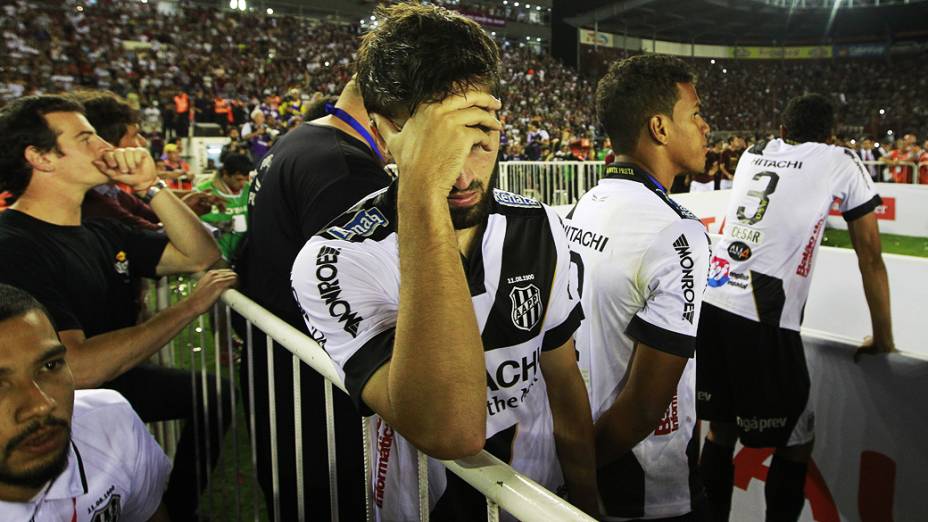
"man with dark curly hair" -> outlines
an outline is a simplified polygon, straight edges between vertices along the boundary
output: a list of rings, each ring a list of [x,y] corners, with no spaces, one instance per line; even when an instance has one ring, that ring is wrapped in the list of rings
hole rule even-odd
[[[575,292],[569,288],[569,252],[560,220],[553,210],[531,199],[493,189],[501,126],[496,114],[502,103],[492,95],[499,83],[499,52],[494,42],[474,21],[434,5],[399,4],[374,12],[379,24],[363,38],[358,55],[357,79],[377,135],[396,162],[399,178],[386,189],[372,194],[310,238],[293,265],[292,284],[309,328],[343,373],[349,395],[363,415],[375,414],[372,488],[380,520],[409,520],[419,518],[416,447],[429,455],[429,509],[436,520],[478,520],[486,517],[486,499],[435,459],[459,459],[485,449],[552,491],[566,483],[569,501],[591,513],[598,512],[593,473],[592,424],[583,382],[576,364],[572,336],[583,314]]]

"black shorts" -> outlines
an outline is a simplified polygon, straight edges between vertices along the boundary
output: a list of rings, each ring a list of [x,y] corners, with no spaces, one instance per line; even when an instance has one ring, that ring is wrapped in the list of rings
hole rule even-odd
[[[800,445],[811,441],[814,436],[814,416],[809,403],[810,381],[801,338],[798,332],[756,322],[704,303],[701,312],[696,353],[696,396],[697,416],[703,420],[736,423],[742,444],[751,447],[779,447]]]

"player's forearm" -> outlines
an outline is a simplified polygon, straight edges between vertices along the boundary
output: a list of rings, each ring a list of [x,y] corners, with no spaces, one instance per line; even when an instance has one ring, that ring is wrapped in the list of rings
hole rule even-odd
[[[575,382],[572,380],[568,386],[549,386],[549,398],[553,421],[553,428],[557,452],[568,490],[570,502],[592,516],[598,516],[598,507],[595,458],[593,446],[593,431],[592,416],[585,388],[578,371]]]
[[[429,198],[420,191],[405,198],[400,184],[398,227],[401,284],[395,341],[388,382],[391,406],[394,414],[408,430],[440,433],[457,430],[482,436],[485,431],[486,403],[485,366],[481,339],[445,198]]]
[[[861,271],[864,291],[871,317],[873,337],[876,344],[883,347],[894,347],[892,331],[891,311],[888,276],[882,257],[876,257],[872,259],[859,259],[859,267]]]
[[[151,201],[151,207],[163,224],[165,233],[171,243],[176,249],[190,260],[193,266],[191,272],[201,271],[206,269],[219,259],[220,251],[215,241],[194,212],[176,196],[168,190],[161,190]]]
[[[80,389],[95,388],[115,378],[146,360],[158,351],[180,332],[182,328],[196,317],[196,313],[186,300],[159,313],[140,325],[110,332],[87,339],[69,351],[68,359],[72,369],[76,387]]]
[[[620,394],[615,403],[595,422],[594,431],[597,466],[602,467],[617,460],[650,434],[660,421],[670,401],[661,408],[653,406],[648,407],[637,400],[629,394]]]

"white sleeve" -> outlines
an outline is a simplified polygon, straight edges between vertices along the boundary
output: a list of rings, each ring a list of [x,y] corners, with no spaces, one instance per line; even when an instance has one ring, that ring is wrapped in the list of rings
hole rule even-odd
[[[131,495],[125,502],[123,515],[126,520],[148,520],[156,511],[160,505],[168,480],[172,465],[165,453],[146,428],[144,424],[128,402],[124,406],[125,416],[120,420],[128,425],[134,445],[134,454],[128,452],[126,463],[132,466],[127,471],[131,481]]]
[[[546,206],[548,218],[556,247],[557,257],[555,272],[545,318],[542,351],[558,348],[570,339],[579,326],[584,316],[580,302],[576,278],[571,278],[571,253],[568,247],[568,242],[561,219],[554,210]]]
[[[662,351],[683,357],[690,357],[694,354],[696,335],[703,296],[706,287],[710,254],[708,237],[700,222],[690,219],[681,219],[662,229],[643,256],[638,275],[639,288],[645,289],[646,299],[644,306],[630,322],[625,332],[635,340]]]
[[[361,401],[361,392],[373,373],[389,360],[392,355],[398,306],[398,295],[390,295],[383,285],[391,278],[390,268],[396,265],[396,260],[389,260],[380,248],[369,244],[332,240],[316,236],[308,241],[295,260],[291,276],[292,289],[311,335],[330,356],[342,374],[348,393],[363,415],[374,413]]]
[[[837,159],[836,174],[838,182],[837,195],[840,199],[839,208],[846,221],[852,221],[871,212],[883,203],[876,191],[875,186],[867,170],[857,155],[847,149],[842,148],[843,154]]]

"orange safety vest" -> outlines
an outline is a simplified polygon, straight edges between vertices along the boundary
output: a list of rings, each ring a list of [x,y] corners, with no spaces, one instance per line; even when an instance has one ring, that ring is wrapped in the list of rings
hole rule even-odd
[[[177,114],[183,114],[189,111],[189,98],[186,93],[182,93],[175,96],[174,99],[175,106],[175,110]]]

